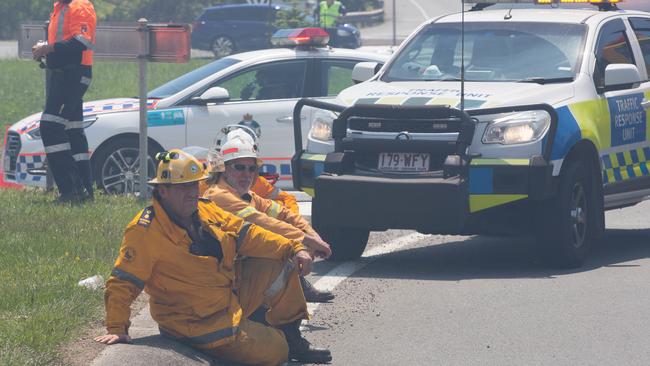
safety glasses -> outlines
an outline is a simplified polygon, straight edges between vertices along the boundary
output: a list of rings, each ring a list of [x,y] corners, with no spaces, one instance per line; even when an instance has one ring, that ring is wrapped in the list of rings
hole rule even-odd
[[[232,167],[236,170],[240,172],[243,172],[247,170],[250,174],[251,173],[257,172],[259,166],[255,165],[236,164],[232,164]]]

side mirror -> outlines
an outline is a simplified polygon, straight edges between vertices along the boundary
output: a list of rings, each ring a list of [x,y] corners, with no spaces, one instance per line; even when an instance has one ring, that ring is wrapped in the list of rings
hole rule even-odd
[[[369,80],[371,78],[380,70],[383,65],[379,63],[375,62],[358,62],[354,67],[352,73],[352,80],[356,83],[358,83]]]
[[[229,92],[225,88],[219,87],[212,87],[207,90],[202,94],[198,97],[195,97],[191,99],[194,104],[198,104],[203,105],[210,103],[220,103],[228,101],[230,99]]]
[[[605,74],[605,91],[628,89],[633,88],[635,84],[641,83],[641,77],[637,67],[632,64],[611,64],[606,67]]]

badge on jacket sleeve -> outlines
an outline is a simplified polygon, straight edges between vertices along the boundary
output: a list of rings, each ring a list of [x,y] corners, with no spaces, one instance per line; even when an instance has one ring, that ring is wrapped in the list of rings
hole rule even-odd
[[[153,206],[148,206],[150,207],[145,208],[142,213],[138,221],[138,225],[145,227],[148,227],[153,219],[155,214],[154,213]]]

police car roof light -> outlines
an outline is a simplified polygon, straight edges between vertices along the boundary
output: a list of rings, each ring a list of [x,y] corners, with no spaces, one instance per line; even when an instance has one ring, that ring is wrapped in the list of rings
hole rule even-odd
[[[308,46],[325,46],[329,41],[329,35],[323,28],[299,28],[295,29],[281,29],[277,31],[274,34],[271,39],[271,43],[275,46],[297,46],[301,45]]]

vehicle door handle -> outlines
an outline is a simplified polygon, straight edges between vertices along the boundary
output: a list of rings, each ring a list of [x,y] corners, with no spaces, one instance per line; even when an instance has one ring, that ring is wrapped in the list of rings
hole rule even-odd
[[[292,123],[293,121],[293,117],[291,116],[286,116],[282,117],[279,117],[275,120],[279,123]],[[306,117],[303,115],[301,115],[301,120],[305,119]]]
[[[641,101],[641,106],[645,109],[649,109],[650,107],[650,101],[646,99],[645,99]]]

